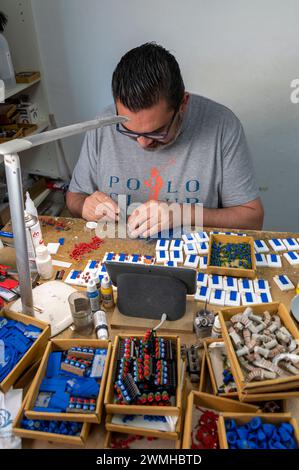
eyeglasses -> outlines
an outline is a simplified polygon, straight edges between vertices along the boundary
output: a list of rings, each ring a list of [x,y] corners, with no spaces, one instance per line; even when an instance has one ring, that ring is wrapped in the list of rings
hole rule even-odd
[[[167,127],[166,131],[161,133],[160,132],[144,133],[138,133],[127,129],[122,125],[118,123],[117,125],[116,123],[116,130],[122,134],[132,138],[136,140],[140,137],[144,137],[153,140],[162,141],[166,139],[169,133],[171,127],[178,113],[178,111],[174,111],[173,117]]]

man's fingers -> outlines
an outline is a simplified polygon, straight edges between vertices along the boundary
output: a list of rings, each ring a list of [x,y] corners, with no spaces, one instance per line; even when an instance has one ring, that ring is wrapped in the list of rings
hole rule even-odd
[[[153,225],[156,225],[156,219],[154,218],[149,218],[138,227],[130,233],[130,236],[133,238],[142,237],[146,237],[146,234],[150,229]]]
[[[107,215],[114,220],[118,220],[118,213],[115,212],[115,208],[109,202],[105,203],[101,202],[97,204],[95,208],[95,213],[97,216],[102,215]]]
[[[110,206],[112,210],[114,210],[115,214],[119,212],[119,208],[117,203],[111,198],[105,194],[100,192],[97,192],[93,195],[95,199],[99,204],[104,204]]]
[[[159,223],[151,226],[151,227],[144,231],[143,236],[144,237],[152,237],[156,235],[157,235],[157,233],[161,232],[161,224]]]
[[[134,216],[133,213],[128,220],[128,228],[131,233],[135,230],[146,221],[149,217],[149,211],[148,207],[144,204],[138,208],[138,214]]]

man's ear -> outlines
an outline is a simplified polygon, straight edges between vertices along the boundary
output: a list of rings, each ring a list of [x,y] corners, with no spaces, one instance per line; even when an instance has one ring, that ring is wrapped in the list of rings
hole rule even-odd
[[[189,101],[189,97],[190,97],[189,93],[185,92],[184,95],[182,103],[180,107],[180,112],[185,112]]]

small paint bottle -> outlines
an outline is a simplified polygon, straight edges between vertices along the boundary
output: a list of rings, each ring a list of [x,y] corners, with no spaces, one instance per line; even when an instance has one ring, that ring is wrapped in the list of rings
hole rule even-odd
[[[112,285],[109,276],[104,276],[101,282],[101,292],[102,304],[104,308],[110,308],[114,307],[114,301]]]
[[[98,310],[100,311],[96,311],[93,315],[93,322],[96,334],[98,339],[104,340],[108,339],[108,326],[106,317],[106,313],[102,310]]]
[[[87,296],[89,299],[92,313],[93,312],[95,312],[99,310],[100,308],[100,302],[99,293],[97,288],[96,283],[93,279],[91,279],[88,281],[87,288]]]

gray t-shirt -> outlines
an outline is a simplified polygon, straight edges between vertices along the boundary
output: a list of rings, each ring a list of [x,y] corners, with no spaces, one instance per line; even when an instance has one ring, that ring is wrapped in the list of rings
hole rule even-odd
[[[136,202],[144,202],[151,199],[183,203],[201,203],[208,208],[219,208],[240,205],[255,199],[259,196],[252,163],[241,123],[233,113],[226,107],[201,96],[191,94],[182,124],[181,133],[173,144],[154,151],[143,150],[137,142],[117,132],[116,127],[112,126],[87,132],[76,167],[69,187],[69,191],[90,194],[96,191],[104,192],[117,202],[117,195],[127,195],[127,205]],[[115,109],[111,106],[102,113],[102,117],[115,114]]]

